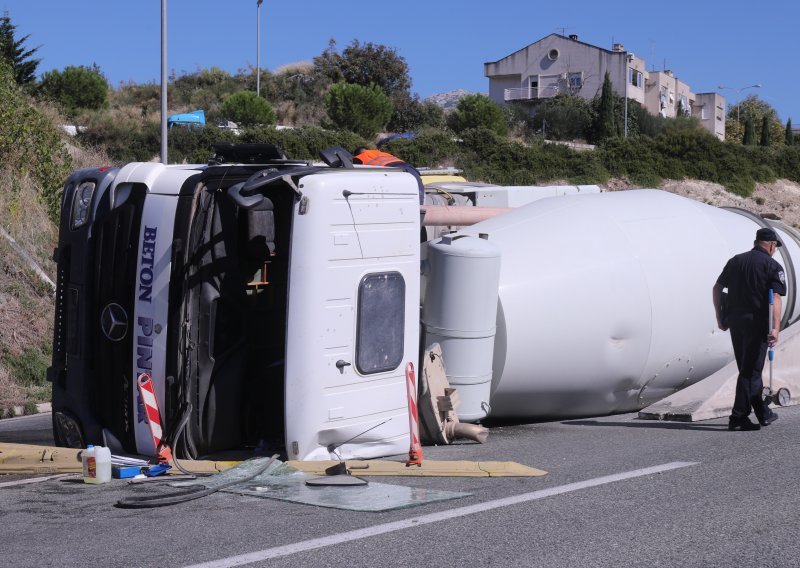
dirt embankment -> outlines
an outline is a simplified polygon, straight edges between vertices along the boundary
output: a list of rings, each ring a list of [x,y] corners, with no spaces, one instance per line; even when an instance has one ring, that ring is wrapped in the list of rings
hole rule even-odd
[[[694,180],[665,180],[660,189],[716,206],[725,206],[742,208],[770,218],[778,218],[788,225],[800,229],[800,184],[786,180],[780,180],[770,183],[758,183],[752,197],[745,198],[729,193],[722,185],[710,182]],[[605,187],[610,190],[621,190],[634,188],[625,179],[613,179]]]

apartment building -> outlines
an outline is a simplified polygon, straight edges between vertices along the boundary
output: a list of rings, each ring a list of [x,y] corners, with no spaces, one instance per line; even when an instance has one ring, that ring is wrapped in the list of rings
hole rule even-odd
[[[580,41],[577,35],[564,36],[557,34],[551,34],[497,61],[484,63],[484,74],[489,80],[489,97],[500,105],[511,101],[532,102],[562,94],[592,99],[601,92],[604,75],[608,73],[616,94],[641,104],[651,113],[673,118],[680,112],[686,115],[701,114],[710,116],[713,108],[714,118],[701,119],[701,124],[720,139],[724,139],[724,98],[715,93],[705,93],[698,98],[686,83],[682,82],[669,70],[647,72],[645,60],[629,51],[620,43],[614,43],[609,50]],[[716,118],[716,106],[722,107],[721,121]]]

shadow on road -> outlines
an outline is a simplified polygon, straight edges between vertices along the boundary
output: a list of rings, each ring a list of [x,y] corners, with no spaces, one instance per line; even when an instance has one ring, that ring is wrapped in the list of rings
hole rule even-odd
[[[698,431],[703,430],[721,432],[728,432],[728,428],[727,423],[723,424],[703,424],[680,422],[650,421],[650,420],[638,422],[615,422],[592,420],[573,420],[560,422],[565,425],[590,426],[607,426],[637,428],[656,428],[676,430],[694,430]]]

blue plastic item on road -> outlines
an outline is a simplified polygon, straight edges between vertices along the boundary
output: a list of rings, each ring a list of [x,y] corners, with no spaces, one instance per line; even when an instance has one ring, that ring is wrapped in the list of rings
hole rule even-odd
[[[144,474],[149,477],[155,477],[163,474],[167,472],[172,467],[166,464],[157,464],[143,471]]]

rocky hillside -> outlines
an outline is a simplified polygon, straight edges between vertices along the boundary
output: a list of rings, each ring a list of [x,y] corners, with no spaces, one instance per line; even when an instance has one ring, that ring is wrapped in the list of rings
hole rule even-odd
[[[745,198],[730,193],[721,185],[705,181],[691,180],[667,180],[662,184],[661,189],[719,207],[736,207],[746,209],[769,218],[776,218],[793,227],[800,228],[800,184],[786,180],[778,180],[772,183],[757,183],[755,191],[751,197]],[[615,190],[631,189],[631,185],[625,180],[616,179],[609,182],[606,189]]]
[[[457,89],[444,93],[440,93],[432,95],[426,98],[424,102],[431,102],[439,106],[445,110],[450,110],[455,109],[461,97],[475,93],[462,89]]]

